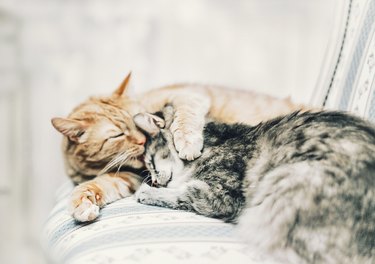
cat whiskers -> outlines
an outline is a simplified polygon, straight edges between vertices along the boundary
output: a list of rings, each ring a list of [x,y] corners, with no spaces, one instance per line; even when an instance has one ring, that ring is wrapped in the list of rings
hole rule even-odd
[[[150,174],[146,176],[142,182],[142,184],[147,183],[151,178],[151,174]]]
[[[117,155],[99,172],[99,175],[105,174],[106,173],[114,168],[118,166],[117,172],[119,172],[120,169],[130,157],[133,151],[131,151],[127,150],[127,151],[121,153]]]
[[[125,164],[126,160],[124,162],[120,163],[115,174],[116,175],[118,175],[122,166]]]

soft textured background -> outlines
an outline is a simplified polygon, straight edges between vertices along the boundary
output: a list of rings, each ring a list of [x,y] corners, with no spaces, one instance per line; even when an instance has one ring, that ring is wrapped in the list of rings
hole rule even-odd
[[[108,93],[116,87],[129,70],[133,71],[133,92],[140,92],[159,86],[176,82],[199,82],[260,91],[282,97],[291,96],[295,101],[308,103],[313,96],[315,88],[325,82],[324,66],[329,48],[334,43],[337,29],[337,15],[340,11],[340,1],[326,0],[236,0],[193,0],[189,1],[161,0],[148,1],[144,0],[0,0],[0,239],[0,263],[42,263],[42,257],[38,248],[38,233],[53,203],[55,190],[66,180],[60,150],[60,136],[50,125],[50,117],[67,115],[75,105],[91,95]]]

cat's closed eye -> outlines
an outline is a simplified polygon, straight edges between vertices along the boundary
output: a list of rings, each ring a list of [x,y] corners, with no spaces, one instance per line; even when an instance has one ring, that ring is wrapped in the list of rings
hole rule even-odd
[[[113,136],[112,136],[108,138],[115,139],[113,138],[118,138],[125,135],[124,133],[121,133],[117,134]]]
[[[154,169],[154,156],[152,155],[148,156],[145,157],[145,162],[149,169]]]
[[[161,153],[161,158],[163,159],[167,159],[169,157],[169,153],[168,152],[165,152]]]

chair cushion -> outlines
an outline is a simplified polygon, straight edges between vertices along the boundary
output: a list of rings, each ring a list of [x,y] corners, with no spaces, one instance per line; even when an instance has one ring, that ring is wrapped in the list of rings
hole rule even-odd
[[[226,263],[230,262],[243,263],[256,263],[244,244],[236,238],[234,225],[222,222],[222,221],[201,216],[194,213],[138,204],[132,196],[110,204],[102,209],[100,217],[92,223],[78,223],[69,215],[66,209],[67,201],[70,192],[73,187],[69,182],[59,191],[58,202],[48,218],[44,232],[44,247],[51,262],[58,263],[151,263],[156,261],[166,263]]]

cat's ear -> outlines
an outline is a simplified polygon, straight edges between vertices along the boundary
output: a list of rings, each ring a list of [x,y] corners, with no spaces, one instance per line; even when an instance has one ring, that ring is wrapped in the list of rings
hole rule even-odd
[[[131,72],[128,73],[128,74],[121,84],[113,93],[113,95],[117,96],[121,96],[120,97],[125,95],[125,93],[124,93],[129,84],[131,77]]]
[[[165,128],[168,129],[169,129],[173,121],[174,117],[174,109],[172,105],[166,105],[163,109],[162,111],[164,120],[165,120]]]
[[[82,135],[83,136],[87,128],[87,125],[83,122],[81,121],[64,118],[53,118],[51,121],[56,130],[63,134],[63,135],[68,137],[70,140],[78,143],[82,143],[83,139]]]
[[[165,124],[164,120],[158,116],[147,113],[141,113],[134,116],[133,119],[136,125],[142,130],[148,134],[153,137],[157,135],[160,131],[161,128],[164,128]]]

